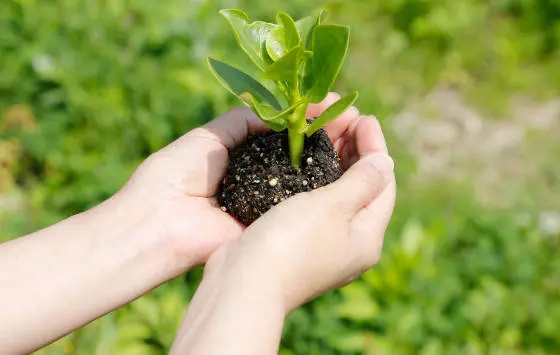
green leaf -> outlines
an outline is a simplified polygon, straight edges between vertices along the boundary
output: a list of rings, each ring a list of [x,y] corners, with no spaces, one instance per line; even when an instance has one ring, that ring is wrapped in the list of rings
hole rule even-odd
[[[305,133],[308,137],[314,134],[319,129],[340,116],[342,114],[357,100],[358,96],[358,92],[353,92],[337,101],[326,110],[308,126],[305,128]]]
[[[286,81],[293,85],[297,79],[299,69],[308,58],[312,56],[312,52],[307,51],[303,51],[303,47],[296,47],[289,52],[277,61],[268,67],[263,74],[264,78],[277,81]]]
[[[274,62],[274,61],[267,52],[266,43],[265,44],[261,50],[261,56],[263,60],[263,62],[267,65],[273,64]],[[262,71],[262,68],[261,69]]]
[[[311,41],[311,35],[316,26],[319,25],[326,14],[326,10],[320,10],[319,14],[317,15],[310,16],[300,19],[296,22],[296,26],[300,37],[304,42],[305,47],[309,48]]]
[[[298,30],[294,21],[288,14],[283,13],[279,13],[277,17],[278,26],[269,33],[266,42],[266,48],[269,55],[275,62],[284,56],[288,52],[299,45],[301,41]]]
[[[252,102],[252,108],[255,113],[273,130],[279,132],[285,130],[288,124],[287,117],[294,112],[295,109],[305,103],[305,100],[302,100],[283,110],[278,111],[266,104],[259,103],[255,101]]]
[[[251,107],[255,113],[268,127],[274,131],[279,132],[283,131],[287,125],[287,120],[280,115],[278,111],[274,110],[271,106],[253,101]]]
[[[321,102],[327,95],[331,88],[339,72],[347,52],[349,43],[349,27],[337,25],[319,25],[313,30],[311,48],[313,52],[313,56],[307,63],[305,70],[303,86],[303,95],[308,98],[310,102],[317,103]]]
[[[220,14],[225,17],[230,24],[235,34],[236,39],[239,45],[255,64],[262,70],[267,63],[265,59],[262,56],[266,43],[266,39],[271,31],[278,27],[277,25],[268,23],[261,21],[256,21],[249,24],[249,19],[246,13],[237,9],[226,9],[220,11]]]
[[[284,43],[287,49],[291,49],[295,47],[299,46],[301,40],[299,34],[297,27],[294,21],[291,16],[285,13],[281,12],[277,16],[277,23],[283,27],[284,31]]]
[[[227,64],[209,57],[208,61],[210,69],[218,80],[233,94],[242,100],[249,106],[248,95],[259,103],[267,103],[276,110],[281,110],[281,107],[274,95],[265,87],[257,81],[247,74]]]

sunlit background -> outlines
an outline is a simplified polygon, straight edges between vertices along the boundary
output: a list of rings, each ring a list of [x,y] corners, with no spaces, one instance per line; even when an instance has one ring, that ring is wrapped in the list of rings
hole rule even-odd
[[[253,17],[272,21],[277,10],[283,10],[298,18],[324,7],[330,12],[329,21],[352,26],[351,54],[335,87],[339,92],[360,91],[359,109],[381,119],[395,160],[399,186],[398,205],[380,265],[352,285],[329,294],[292,313],[286,325],[280,354],[560,354],[560,55],[560,2],[552,0],[352,0],[326,1],[304,0],[0,0],[0,242],[30,232],[102,202],[120,188],[141,160],[185,132],[237,104],[209,74],[204,59],[210,55],[249,67],[218,9],[234,7],[242,8]],[[125,307],[64,338],[38,354],[93,354],[146,355],[167,353],[184,310],[200,278],[199,269],[169,283]]]

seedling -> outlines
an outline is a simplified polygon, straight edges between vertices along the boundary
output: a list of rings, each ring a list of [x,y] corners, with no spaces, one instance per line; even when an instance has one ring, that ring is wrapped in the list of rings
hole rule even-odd
[[[300,166],[305,137],[313,135],[316,131],[339,116],[355,102],[358,96],[357,92],[351,93],[336,102],[310,124],[306,121],[306,111],[310,103],[319,103],[326,97],[335,81],[347,53],[349,41],[349,27],[322,23],[325,12],[295,21],[286,13],[278,13],[276,24],[257,21],[250,23],[247,14],[238,9],[227,9],[220,11],[232,27],[238,44],[260,71],[261,79],[273,82],[280,94],[276,96],[262,84],[251,76],[228,64],[212,58],[208,60],[211,71],[224,86],[254,111],[256,115],[273,130],[279,132],[287,130],[288,134],[291,164],[296,167]]]

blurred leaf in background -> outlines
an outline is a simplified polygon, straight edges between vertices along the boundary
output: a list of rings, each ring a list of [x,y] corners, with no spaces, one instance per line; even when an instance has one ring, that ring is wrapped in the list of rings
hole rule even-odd
[[[163,1],[5,0],[0,2],[0,242],[27,233],[96,205],[117,191],[144,158],[189,130],[209,120],[237,102],[221,90],[205,68],[208,55],[231,58],[250,74],[252,66],[236,47],[235,39],[218,13],[221,8],[242,8],[252,17],[271,21],[279,9],[299,19],[326,7],[331,21],[352,26],[351,49],[337,90],[360,89],[359,107],[364,113],[375,113],[382,121],[397,167],[400,197],[381,263],[353,285],[327,295],[295,311],[286,321],[280,354],[560,354],[560,263],[557,256],[560,246],[560,65],[560,2],[548,0],[457,1],[449,0],[304,0],[167,0]],[[37,354],[166,354],[201,273],[199,269],[169,283],[42,350]]]

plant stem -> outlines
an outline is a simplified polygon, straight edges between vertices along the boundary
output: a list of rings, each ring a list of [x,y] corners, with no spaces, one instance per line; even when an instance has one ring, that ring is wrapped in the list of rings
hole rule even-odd
[[[305,135],[303,131],[306,125],[306,113],[308,104],[305,103],[295,109],[294,113],[292,115],[288,128],[288,135],[290,155],[290,159],[291,163],[294,167],[299,168],[301,164],[301,155],[304,149]]]

